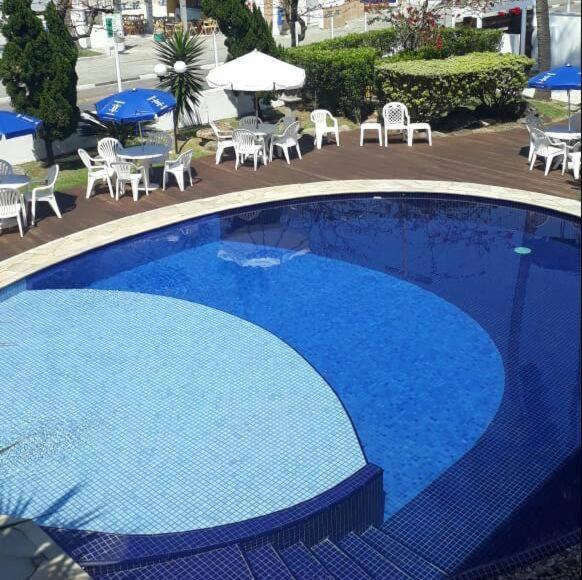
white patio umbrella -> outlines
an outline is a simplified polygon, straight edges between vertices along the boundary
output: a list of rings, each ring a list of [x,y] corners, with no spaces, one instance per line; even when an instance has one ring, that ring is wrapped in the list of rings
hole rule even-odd
[[[255,93],[255,108],[258,114],[256,93],[263,91],[283,91],[301,88],[305,82],[305,70],[265,54],[255,49],[255,50],[243,56],[228,62],[211,70],[207,77],[207,84],[212,88],[221,88],[227,90]]]

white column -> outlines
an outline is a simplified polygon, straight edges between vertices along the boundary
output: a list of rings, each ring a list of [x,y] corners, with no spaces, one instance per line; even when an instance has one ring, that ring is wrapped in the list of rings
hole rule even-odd
[[[527,5],[525,5],[522,10],[521,16],[520,39],[520,43],[519,54],[523,55],[525,54],[526,38],[527,13]]]
[[[146,21],[147,23],[147,32],[152,34],[153,30],[153,9],[152,0],[145,0]]]
[[[477,29],[481,29],[483,25],[482,17],[480,16],[479,15],[476,19],[476,27]]]
[[[180,2],[180,19],[184,27],[185,32],[187,29],[188,22],[187,7],[186,0],[179,0]]]
[[[334,18],[332,14],[330,21],[330,25],[331,37],[333,40],[334,36]]]
[[[365,10],[364,12],[364,32],[367,32],[368,30],[368,14]]]

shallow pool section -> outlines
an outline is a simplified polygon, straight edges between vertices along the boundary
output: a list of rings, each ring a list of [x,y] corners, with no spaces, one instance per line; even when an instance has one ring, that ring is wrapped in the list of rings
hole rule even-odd
[[[312,498],[347,478],[366,464],[358,440],[338,398],[317,372],[284,342],[258,326],[207,306],[160,296],[114,291],[74,290],[47,290],[21,293],[0,304],[0,320],[11,321],[2,338],[13,346],[0,391],[3,403],[0,409],[0,445],[16,441],[20,443],[0,457],[2,513],[15,513],[25,503],[25,514],[51,526],[123,533],[165,533],[211,527],[267,514]]]

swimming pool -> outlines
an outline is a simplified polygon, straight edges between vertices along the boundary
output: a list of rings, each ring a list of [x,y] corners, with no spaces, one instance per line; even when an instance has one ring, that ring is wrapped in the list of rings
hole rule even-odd
[[[40,518],[45,525],[124,533],[163,533],[221,524],[274,511],[316,495],[350,475],[368,461],[384,468],[386,529],[447,571],[476,566],[564,536],[580,528],[578,489],[580,396],[580,227],[574,220],[531,208],[467,199],[421,195],[379,195],[294,201],[216,215],[175,225],[96,250],[26,279],[26,289],[0,303],[2,319],[18,321],[3,328],[6,347],[0,352],[7,374],[0,391],[7,404],[0,412],[0,444],[23,441],[2,457],[3,502],[34,500],[27,508],[36,515],[68,491],[74,490],[66,504]]]

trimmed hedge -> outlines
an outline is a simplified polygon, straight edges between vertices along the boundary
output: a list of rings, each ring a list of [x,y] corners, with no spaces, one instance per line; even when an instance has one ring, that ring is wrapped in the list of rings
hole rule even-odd
[[[335,114],[340,113],[359,122],[366,105],[368,92],[374,89],[374,72],[377,54],[373,48],[358,48],[339,50],[332,50],[313,45],[291,49],[285,52],[286,61],[306,69],[306,82],[303,90],[307,97],[313,101],[314,107],[328,109]]]
[[[472,101],[476,102],[496,116],[509,117],[518,114],[523,104],[522,91],[527,81],[527,73],[534,62],[528,57],[488,52],[476,53],[440,60],[407,61],[403,62],[383,62],[377,65],[376,70],[377,87],[381,102],[398,101],[407,105],[413,122],[433,121]]]
[[[373,48],[380,57],[394,51],[397,43],[396,34],[393,28],[385,28],[387,29],[376,30],[363,33],[353,33],[332,39],[328,39],[311,45],[322,49],[335,50],[361,48]]]

